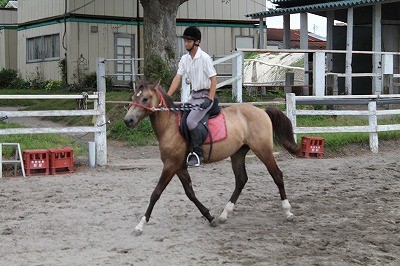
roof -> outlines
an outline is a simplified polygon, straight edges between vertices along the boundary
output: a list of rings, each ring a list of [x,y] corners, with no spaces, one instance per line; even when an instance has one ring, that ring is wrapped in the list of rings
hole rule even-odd
[[[397,2],[399,1],[385,0],[343,0],[341,1],[331,1],[322,3],[318,3],[306,5],[295,6],[283,8],[270,9],[270,10],[254,13],[245,15],[246,17],[250,17],[254,19],[258,18],[278,16],[280,15],[298,13],[308,12],[312,13],[313,12],[330,10],[339,9],[344,9],[350,7],[359,6],[363,6],[372,5],[377,3],[392,2]],[[294,2],[295,0],[290,1],[274,1],[274,3],[283,2]],[[321,0],[317,2],[322,2]]]
[[[18,1],[10,1],[6,4],[5,8],[18,8]]]
[[[315,49],[325,49],[326,47],[326,43],[325,38],[316,35],[311,33],[308,33],[308,39],[309,47],[311,47]],[[277,28],[267,28],[267,41],[283,41],[283,36],[284,34],[283,29]],[[300,46],[300,30],[298,29],[294,29],[290,30],[290,47],[293,48],[299,48]]]

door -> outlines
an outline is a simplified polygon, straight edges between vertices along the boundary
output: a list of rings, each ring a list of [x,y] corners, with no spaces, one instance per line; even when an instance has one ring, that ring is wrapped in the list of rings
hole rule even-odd
[[[115,85],[119,85],[128,86],[132,80],[132,73],[133,69],[132,66],[133,64],[132,59],[134,54],[133,39],[134,36],[130,34],[115,34],[115,59],[124,59],[115,61],[115,73],[116,73],[114,81]]]

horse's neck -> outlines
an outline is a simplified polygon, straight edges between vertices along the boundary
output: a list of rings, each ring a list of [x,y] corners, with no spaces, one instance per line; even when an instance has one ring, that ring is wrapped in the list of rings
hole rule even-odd
[[[172,136],[174,136],[178,133],[178,128],[176,124],[177,122],[177,114],[171,111],[167,112],[160,111],[162,112],[159,112],[154,113],[150,116],[150,120],[153,128],[153,130],[158,140],[161,140],[164,136],[168,136],[172,138]]]

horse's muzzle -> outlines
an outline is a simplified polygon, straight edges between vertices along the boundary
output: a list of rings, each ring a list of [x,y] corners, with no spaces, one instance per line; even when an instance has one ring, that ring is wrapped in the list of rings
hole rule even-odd
[[[137,123],[135,122],[133,118],[124,118],[124,122],[127,127],[129,128],[133,128],[135,127]]]

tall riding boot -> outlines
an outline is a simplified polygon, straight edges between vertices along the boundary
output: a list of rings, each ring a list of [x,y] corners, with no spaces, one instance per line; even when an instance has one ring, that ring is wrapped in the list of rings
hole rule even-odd
[[[201,132],[199,128],[199,126],[197,126],[197,127],[190,131],[191,145],[192,150],[187,157],[187,166],[196,166],[194,167],[200,166],[201,163],[203,159],[202,154],[202,139]]]

